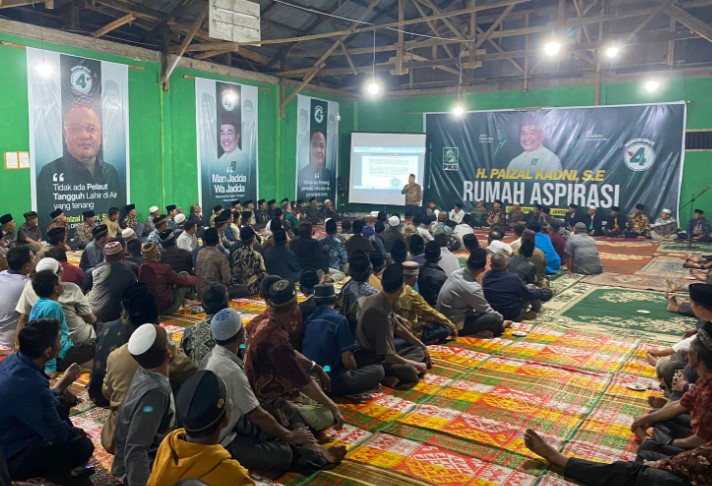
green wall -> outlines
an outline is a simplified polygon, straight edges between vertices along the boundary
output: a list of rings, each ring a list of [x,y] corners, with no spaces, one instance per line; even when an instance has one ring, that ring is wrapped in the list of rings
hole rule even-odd
[[[4,95],[0,100],[0,151],[29,151],[29,124],[27,106],[27,66],[24,45],[129,65],[130,160],[131,202],[136,203],[140,218],[146,218],[146,209],[153,204],[163,207],[171,202],[187,208],[197,200],[197,182],[195,104],[194,76],[258,86],[259,160],[259,190],[262,197],[293,197],[296,174],[296,97],[287,105],[284,118],[279,113],[279,90],[277,84],[261,83],[183,68],[177,68],[171,77],[170,90],[164,93],[160,84],[161,67],[159,62],[140,61],[90,50],[38,41],[0,32],[0,40],[15,45],[0,45],[0,63],[5,68],[1,85]],[[340,121],[338,175],[348,179],[350,143],[350,132],[355,131],[396,132],[423,132],[423,112],[447,112],[457,99],[453,95],[388,99],[387,93],[382,99],[352,101],[304,91],[303,94],[340,102]],[[709,115],[712,111],[712,78],[670,79],[656,95],[645,94],[638,84],[603,84],[601,92],[601,104],[620,104],[688,100],[688,129],[712,128]],[[527,93],[519,91],[468,93],[463,97],[467,108],[473,110],[561,106],[584,106],[594,104],[594,86],[577,86],[532,90]],[[20,223],[21,214],[31,207],[30,170],[3,170],[0,179],[0,213],[11,212]],[[711,183],[712,152],[687,152],[683,177],[682,201]],[[701,200],[699,206],[712,209],[711,193]],[[349,205],[351,211],[370,210],[369,206]]]
[[[259,166],[259,192],[262,197],[293,197],[295,193],[296,167],[296,97],[287,105],[284,119],[279,115],[279,85],[249,81],[238,78],[179,68],[172,73],[169,92],[164,92],[160,84],[161,66],[159,62],[146,62],[68,46],[52,44],[0,33],[0,41],[6,41],[16,46],[0,45],[0,65],[5,66],[5,75],[0,84],[4,93],[0,100],[0,151],[29,151],[29,123],[27,105],[27,67],[24,46],[36,47],[59,52],[129,65],[129,108],[131,201],[137,205],[140,220],[147,216],[147,208],[154,204],[160,207],[173,203],[188,209],[198,198],[198,188],[194,77],[202,77],[258,86]],[[19,225],[23,221],[20,215],[31,207],[30,170],[2,170],[0,177],[0,214],[11,211]],[[342,119],[340,126],[341,159],[339,173],[348,172],[348,153],[355,112],[353,102],[304,90],[303,94],[339,102]]]
[[[601,105],[631,104],[688,100],[687,129],[712,129],[712,78],[689,78],[685,79],[673,79],[666,81],[658,92],[652,95],[644,91],[639,83],[603,84],[601,90]],[[458,97],[449,95],[414,98],[401,98],[357,101],[356,107],[354,131],[393,132],[423,132],[423,112],[448,112],[455,103]],[[518,91],[485,92],[465,94],[463,102],[468,110],[579,106],[590,106],[594,104],[594,85],[566,87],[531,90],[526,93]],[[712,151],[702,152],[687,151],[685,157],[681,198],[683,202],[712,183]],[[712,192],[704,195],[696,206],[712,211]],[[371,210],[369,205],[352,205],[351,210]],[[688,214],[682,213],[681,218],[686,219]]]
[[[129,102],[131,107],[143,107],[129,110],[130,136],[130,182],[132,198],[140,209],[162,201],[156,191],[160,186],[152,182],[160,179],[164,162],[161,151],[161,132],[157,117],[160,112],[161,94],[160,89],[156,88],[160,75],[160,67],[158,63],[143,62],[66,46],[55,46],[1,33],[0,39],[14,44],[59,51],[69,54],[128,64]],[[4,94],[0,99],[0,152],[13,151],[29,151],[29,118],[27,106],[27,67],[25,50],[20,47],[2,44],[0,48],[0,63],[3,67],[4,74],[0,85]],[[19,226],[23,221],[21,214],[31,208],[30,169],[14,170],[5,170],[3,165],[0,181],[0,212],[12,212]]]

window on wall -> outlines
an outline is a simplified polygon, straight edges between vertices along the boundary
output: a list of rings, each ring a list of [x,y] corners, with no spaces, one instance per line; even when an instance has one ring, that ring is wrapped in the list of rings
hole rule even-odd
[[[686,131],[685,149],[689,151],[708,151],[712,150],[712,129],[707,129],[703,130],[690,130]]]

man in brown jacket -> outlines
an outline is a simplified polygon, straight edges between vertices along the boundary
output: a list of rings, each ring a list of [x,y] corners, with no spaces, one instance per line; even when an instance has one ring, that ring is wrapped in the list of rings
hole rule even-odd
[[[183,305],[195,305],[198,303],[189,301],[189,297],[194,297],[197,284],[197,278],[185,272],[177,273],[167,264],[160,262],[161,256],[158,246],[152,242],[147,242],[142,247],[142,255],[144,262],[139,269],[139,281],[147,284],[156,299],[161,315],[172,315]]]

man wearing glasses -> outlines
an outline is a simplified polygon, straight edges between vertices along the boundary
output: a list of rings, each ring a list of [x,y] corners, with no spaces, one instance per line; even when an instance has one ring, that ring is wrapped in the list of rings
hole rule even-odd
[[[40,172],[37,185],[38,193],[44,196],[38,198],[38,203],[53,204],[57,193],[108,192],[116,193],[116,197],[102,198],[102,207],[97,210],[104,210],[111,206],[119,206],[118,199],[122,192],[118,173],[115,167],[103,161],[100,152],[102,141],[102,130],[100,118],[91,106],[74,104],[66,113],[63,128],[63,137],[66,149],[63,156],[45,165]],[[39,208],[41,215],[56,208],[52,207],[46,210]],[[73,186],[83,184],[85,190],[77,190]]]

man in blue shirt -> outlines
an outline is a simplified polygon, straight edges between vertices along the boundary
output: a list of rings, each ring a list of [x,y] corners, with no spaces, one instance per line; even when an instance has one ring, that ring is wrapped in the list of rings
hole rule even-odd
[[[0,395],[4,403],[0,410],[0,447],[6,459],[11,478],[18,481],[34,477],[59,476],[68,475],[75,469],[85,464],[93,454],[94,447],[84,431],[73,426],[69,419],[67,403],[77,400],[68,390],[73,381],[78,378],[81,369],[76,365],[70,366],[62,378],[53,388],[49,388],[49,378],[42,372],[47,362],[56,358],[61,348],[60,335],[60,324],[57,319],[48,318],[31,321],[20,330],[18,338],[20,350],[0,363]]]
[[[542,226],[538,224],[532,224],[528,227],[536,233],[535,238],[535,246],[541,250],[546,255],[546,274],[550,275],[556,273],[561,266],[561,259],[556,251],[550,238],[543,230]]]
[[[36,273],[32,279],[32,286],[38,298],[29,315],[29,320],[34,320],[44,318],[55,318],[60,324],[60,347],[56,357],[47,361],[45,368],[45,372],[49,374],[56,374],[58,370],[62,371],[66,370],[73,361],[66,359],[69,351],[73,346],[69,337],[69,333],[62,306],[58,301],[64,290],[64,288],[57,274],[50,270],[43,270]]]
[[[513,272],[509,272],[509,257],[501,252],[491,256],[491,270],[484,275],[483,282],[484,294],[488,303],[507,320],[519,321],[524,320],[533,320],[537,316],[536,308],[541,308],[541,304],[531,305],[536,302],[547,301],[554,297],[551,289],[538,289],[532,285],[528,286]],[[531,306],[534,310],[526,311]]]
[[[373,364],[358,368],[353,352],[357,347],[348,322],[347,318],[334,310],[336,297],[333,284],[319,284],[315,288],[316,309],[305,322],[304,329],[304,338],[302,344],[302,353],[309,359],[323,367],[330,366],[331,387],[328,395],[337,396],[363,393],[377,387],[384,377],[384,370],[381,364]]]

